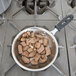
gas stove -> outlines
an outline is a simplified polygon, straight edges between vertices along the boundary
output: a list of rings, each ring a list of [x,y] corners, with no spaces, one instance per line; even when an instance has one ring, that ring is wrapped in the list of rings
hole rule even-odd
[[[2,22],[0,26],[0,76],[22,76],[20,75],[25,76],[51,76],[76,76],[76,63],[75,65],[76,57],[76,42],[75,25],[74,27],[76,20],[76,14],[74,13],[75,18],[74,19],[69,25],[56,34],[55,36],[58,42],[59,46],[59,51],[58,56],[53,66],[51,66],[47,69],[43,71],[39,72],[32,72],[26,71],[22,69],[16,64],[11,55],[11,48],[12,42],[14,38],[21,30],[31,26],[36,26],[36,25],[44,28],[49,30],[49,31],[53,30],[55,25],[66,15],[68,11],[73,9],[68,3],[69,0],[37,0],[12,0],[11,6],[8,9],[8,10],[1,15],[1,22]]]

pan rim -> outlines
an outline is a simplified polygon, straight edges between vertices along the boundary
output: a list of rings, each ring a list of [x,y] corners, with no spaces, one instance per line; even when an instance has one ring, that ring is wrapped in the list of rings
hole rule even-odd
[[[57,57],[58,53],[58,44],[56,38],[51,34],[53,33],[49,33],[51,32],[43,28],[39,27],[30,27],[28,28],[23,30],[17,34],[13,41],[12,46],[12,56],[14,60],[22,69],[30,71],[36,71],[34,72],[39,71],[41,71],[46,69],[50,67],[55,61]],[[18,60],[15,55],[14,50],[14,46],[16,41],[21,34],[31,29],[35,29],[33,28],[39,29],[46,32],[47,33],[54,39],[56,47],[56,53],[54,57],[50,63],[44,67],[37,69],[33,69],[23,66]]]

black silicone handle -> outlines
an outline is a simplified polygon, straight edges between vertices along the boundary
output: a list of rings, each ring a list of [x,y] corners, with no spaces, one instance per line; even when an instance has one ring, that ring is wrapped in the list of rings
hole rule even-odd
[[[72,21],[74,17],[71,13],[70,15],[67,16],[62,19],[62,20],[54,27],[58,29],[58,31],[59,31]]]

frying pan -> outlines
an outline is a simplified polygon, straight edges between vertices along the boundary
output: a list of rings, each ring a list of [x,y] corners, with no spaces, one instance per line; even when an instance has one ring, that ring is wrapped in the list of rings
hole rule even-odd
[[[71,14],[62,19],[55,27],[55,29],[51,31],[49,31],[45,29],[40,27],[37,27],[35,26],[35,27],[29,27],[29,28],[25,29],[20,32],[19,32],[19,34],[17,34],[17,36],[14,39],[12,44],[12,56],[13,56],[13,58],[15,61],[21,68],[25,70],[28,70],[28,71],[41,71],[47,69],[48,67],[52,66],[56,59],[58,54],[58,44],[56,39],[55,36],[54,36],[57,31],[59,31],[69,23],[73,20],[74,16]],[[55,55],[54,55],[54,58],[52,59],[52,61],[50,61],[50,63],[45,66],[41,68],[33,69],[32,68],[29,68],[25,66],[19,62],[16,56],[15,51],[17,51],[15,50],[15,45],[17,40],[23,33],[27,31],[39,32],[45,34],[47,36],[47,38],[49,38],[49,40],[51,40],[50,37],[53,39],[54,42],[55,42],[55,46],[56,46]],[[49,36],[51,36],[49,37]],[[49,42],[50,42],[50,41]],[[50,46],[50,45],[49,45]]]
[[[8,8],[10,5],[12,0],[0,0],[0,14],[4,13]]]

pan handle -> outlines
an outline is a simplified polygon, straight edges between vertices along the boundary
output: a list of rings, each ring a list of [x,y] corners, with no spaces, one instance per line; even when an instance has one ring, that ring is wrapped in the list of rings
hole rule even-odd
[[[54,36],[56,32],[59,31],[72,21],[74,17],[71,13],[70,15],[69,15],[65,17],[56,25],[54,30],[52,31],[51,31]]]

